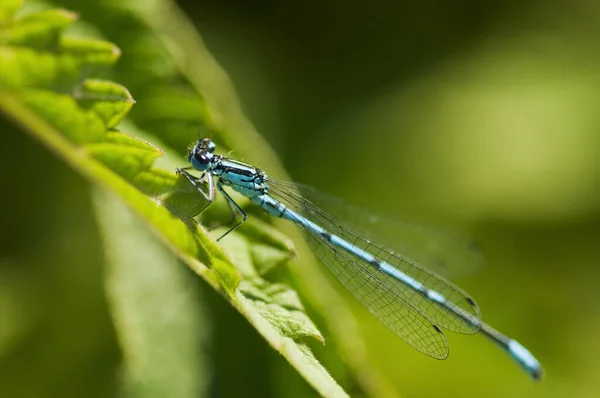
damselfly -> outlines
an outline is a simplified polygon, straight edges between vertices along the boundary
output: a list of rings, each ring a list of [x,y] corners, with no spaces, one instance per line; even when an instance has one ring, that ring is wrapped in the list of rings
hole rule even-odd
[[[467,293],[441,276],[410,259],[385,248],[340,224],[332,217],[300,194],[293,183],[272,180],[259,168],[215,154],[216,145],[210,138],[198,139],[187,157],[193,168],[202,172],[201,177],[195,177],[184,169],[178,169],[177,173],[182,175],[202,193],[207,200],[206,209],[214,200],[217,189],[224,196],[233,214],[238,214],[242,218],[218,239],[222,238],[247,220],[245,212],[231,197],[224,188],[228,187],[248,198],[270,215],[292,221],[302,229],[317,256],[347,289],[382,323],[392,332],[422,353],[438,359],[445,359],[449,352],[448,344],[442,329],[465,334],[482,333],[508,352],[533,378],[538,379],[542,376],[541,366],[537,359],[521,344],[482,322],[479,307]],[[205,182],[208,190],[201,189]]]

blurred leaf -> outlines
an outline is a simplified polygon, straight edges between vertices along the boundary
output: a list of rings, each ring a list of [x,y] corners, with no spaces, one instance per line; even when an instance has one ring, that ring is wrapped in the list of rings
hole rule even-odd
[[[116,61],[121,51],[113,45],[104,41],[66,38],[59,33],[74,18],[74,14],[57,11],[46,11],[18,19],[0,30],[0,37],[7,38],[0,49],[0,57],[3,67],[0,71],[0,108],[87,178],[113,192],[132,208],[172,250],[215,289],[223,294],[254,326],[323,396],[346,396],[344,392],[314,357],[302,339],[306,337],[323,338],[303,309],[295,293],[284,285],[270,283],[260,277],[257,269],[265,271],[290,258],[294,253],[288,241],[275,231],[259,227],[245,237],[235,234],[228,242],[229,251],[246,280],[239,285],[240,275],[223,251],[202,230],[190,217],[203,207],[201,196],[186,180],[172,173],[153,167],[153,162],[163,151],[144,141],[113,130],[132,107],[133,100],[126,89],[118,84],[96,79]],[[133,352],[160,346],[164,337],[158,337],[172,326],[168,324],[153,324],[162,333],[137,334],[145,323],[136,323],[131,320],[132,308],[139,308],[142,320],[152,320],[152,309],[122,289],[131,286],[131,275],[119,273],[121,262],[129,258],[126,249],[117,245],[112,229],[104,225],[106,233],[111,235],[107,249],[112,258],[113,280],[109,281],[117,325],[128,359],[136,358]],[[144,376],[153,379],[166,391],[174,380],[157,377],[156,369],[146,369],[130,362],[127,384],[136,392]],[[158,288],[151,293],[167,302],[179,283],[175,279],[172,286],[164,286],[161,295]],[[111,216],[107,206],[100,205],[99,215],[106,223]],[[198,388],[190,383],[187,387],[179,385],[182,391]],[[251,242],[261,242],[257,248]],[[178,375],[185,378],[185,372]]]
[[[0,5],[0,26],[5,24],[11,21],[13,17],[17,10],[22,6],[23,0],[4,0]]]
[[[94,196],[98,220],[103,233],[108,262],[106,283],[108,299],[112,309],[112,314],[124,353],[124,376],[122,380],[121,391],[123,396],[140,397],[160,396],[181,397],[197,397],[205,395],[211,373],[206,359],[207,341],[211,326],[191,280],[178,263],[175,256],[157,241],[156,237],[149,233],[141,221],[115,197],[96,189]]]

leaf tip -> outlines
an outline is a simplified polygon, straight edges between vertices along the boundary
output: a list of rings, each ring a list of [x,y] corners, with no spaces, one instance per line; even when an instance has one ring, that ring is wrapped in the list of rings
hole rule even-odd
[[[320,342],[324,345],[325,345],[325,340],[323,335],[320,332],[313,335],[313,337],[314,337]]]
[[[111,50],[112,54],[116,60],[117,59],[121,57],[122,51],[118,46],[113,44]]]
[[[73,22],[79,19],[80,14],[77,12],[69,10],[64,9],[60,9],[59,11],[65,18],[65,19],[69,20]]]
[[[123,89],[123,93],[125,97],[124,101],[132,105],[136,103],[135,99],[133,97],[130,92],[126,87],[122,86],[120,87]]]

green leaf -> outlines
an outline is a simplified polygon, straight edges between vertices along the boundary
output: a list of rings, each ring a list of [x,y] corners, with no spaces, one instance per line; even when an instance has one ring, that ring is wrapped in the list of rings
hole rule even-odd
[[[0,4],[0,26],[4,25],[11,22],[14,16],[14,15],[21,6],[24,0],[4,0]]]
[[[58,42],[58,36],[61,31],[72,23],[77,19],[77,14],[63,10],[48,10],[26,16],[18,20],[18,23],[14,24],[3,31],[2,36],[2,40],[5,44],[14,45],[24,45],[36,48],[48,48],[54,45]]]
[[[234,148],[236,158],[258,165],[280,179],[286,175],[271,149],[244,116],[233,86],[229,78],[205,46],[193,23],[177,8],[164,1],[158,0],[149,2],[133,2],[122,6],[136,17],[125,19],[120,22],[131,27],[139,17],[143,22],[137,25],[137,37],[160,44],[154,46],[152,56],[144,59],[149,63],[146,73],[160,66],[164,77],[157,82],[155,74],[152,83],[153,87],[168,87],[173,102],[180,98],[190,101],[195,99],[197,111],[177,120],[166,115],[159,120],[150,121],[144,117],[152,112],[138,113],[134,108],[132,115],[138,125],[159,125],[167,134],[159,136],[164,142],[180,148],[199,136],[210,136],[217,139],[220,147]],[[324,277],[322,268],[314,259],[301,236],[294,227],[282,222],[276,226],[282,228],[294,238],[301,261],[291,263],[295,285],[304,300],[322,317],[321,332],[328,337],[329,345],[335,340],[334,366],[344,368],[351,376],[354,390],[359,390],[367,396],[395,396],[391,383],[383,378],[375,365],[366,355],[365,343],[359,332],[357,323],[349,307],[350,303],[342,298]],[[122,61],[121,76],[132,84],[147,84],[138,76],[145,74],[139,70],[137,59],[125,52]],[[171,83],[176,75],[178,79],[183,78],[191,84],[173,90]],[[134,51],[142,46],[139,40],[127,41]],[[95,11],[110,12],[106,7],[94,7]],[[104,24],[103,32],[110,34],[109,24]],[[318,383],[317,379],[305,378],[314,386]],[[322,385],[316,389],[327,396]],[[121,14],[113,13],[111,18],[118,18]],[[197,115],[203,115],[204,119],[197,121]],[[143,87],[137,85],[136,92]]]
[[[115,197],[96,188],[93,196],[107,256],[106,284],[109,303],[112,309],[112,315],[123,350],[124,359],[121,396],[147,396],[194,397],[206,395],[210,373],[207,355],[210,332],[210,321],[201,305],[195,285],[171,251],[167,250],[134,214]]]
[[[84,81],[80,89],[72,94],[79,101],[79,105],[85,108],[90,109],[101,118],[107,128],[113,128],[126,116],[134,102],[135,102],[127,90],[120,85],[110,82],[89,79]],[[125,138],[121,139],[124,136],[120,134],[114,134],[108,138],[116,143],[124,143]],[[127,143],[134,146],[137,141],[130,139]]]
[[[115,83],[98,79],[118,58],[121,51],[111,43],[95,40],[65,38],[62,33],[75,14],[58,11],[46,11],[15,20],[0,30],[0,36],[8,38],[0,48],[0,61],[4,62],[0,74],[0,109],[56,153],[72,167],[97,185],[119,197],[169,247],[193,270],[224,296],[323,396],[347,396],[315,358],[304,341],[307,336],[322,341],[323,336],[306,314],[295,291],[280,283],[267,281],[264,275],[292,257],[295,253],[289,240],[268,225],[256,220],[230,235],[223,245],[224,251],[190,217],[204,206],[203,198],[186,180],[169,171],[154,167],[154,161],[164,152],[147,141],[120,133],[115,129],[133,106],[133,101],[126,88]],[[146,323],[131,326],[128,322],[137,307],[147,321],[152,309],[125,289],[137,283],[167,301],[181,283],[154,290],[143,282],[144,272],[132,264],[131,273],[124,273],[130,255],[131,246],[120,246],[119,241],[131,235],[117,229],[123,219],[110,217],[120,211],[98,203],[98,212],[108,241],[107,252],[111,255],[109,289],[117,328],[129,359],[133,359],[135,350],[150,350],[153,344],[159,345],[155,334],[150,333],[145,337],[137,335]],[[197,116],[203,126],[214,126],[214,112],[200,101],[196,103],[207,111]],[[140,378],[141,367],[136,367],[125,376],[135,387]],[[167,160],[170,171],[176,166]],[[158,384],[172,382],[159,379]],[[170,325],[156,325],[159,329]],[[179,348],[173,347],[176,356]]]

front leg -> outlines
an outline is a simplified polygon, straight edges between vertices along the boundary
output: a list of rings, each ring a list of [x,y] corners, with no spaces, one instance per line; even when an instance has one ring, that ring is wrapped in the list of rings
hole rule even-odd
[[[176,175],[183,175],[204,197],[208,201],[206,205],[197,213],[190,217],[192,218],[204,212],[213,202],[215,198],[215,186],[213,176],[211,173],[203,172],[200,177],[196,177],[185,170],[189,168],[180,168],[176,169]],[[205,179],[208,186],[208,190],[206,193],[201,186]]]

